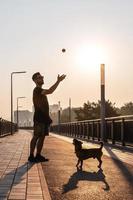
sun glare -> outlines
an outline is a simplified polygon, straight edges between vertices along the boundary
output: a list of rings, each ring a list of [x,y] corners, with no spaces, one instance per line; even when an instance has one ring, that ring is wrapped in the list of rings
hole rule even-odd
[[[80,69],[86,69],[86,70],[101,64],[101,63],[105,63],[105,53],[102,48],[101,48],[97,46],[84,46],[80,48],[77,52],[76,56],[76,60],[77,64],[82,68]]]

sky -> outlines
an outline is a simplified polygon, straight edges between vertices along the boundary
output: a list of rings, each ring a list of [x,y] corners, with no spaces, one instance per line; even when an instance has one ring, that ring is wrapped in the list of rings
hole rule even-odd
[[[58,74],[66,74],[66,78],[58,87],[54,93],[48,96],[49,104],[56,104],[60,101],[63,108],[68,107],[69,99],[71,97],[72,107],[77,107],[82,106],[84,102],[91,101],[97,102],[100,98],[100,64],[105,63],[105,97],[115,104],[119,107],[128,102],[133,101],[133,58],[132,54],[133,50],[133,0],[127,0],[69,0],[0,0],[0,28],[1,26],[0,36],[0,117],[10,120],[10,104],[11,82],[11,72],[18,71],[25,71],[28,73],[22,74],[13,74],[13,108],[16,109],[17,97],[24,96],[24,99],[19,99],[19,103],[20,109],[32,110],[32,92],[35,86],[31,78],[33,73],[39,72],[44,75],[44,79],[45,83],[42,88],[48,88],[56,82]],[[62,53],[62,48],[66,49],[66,53]]]

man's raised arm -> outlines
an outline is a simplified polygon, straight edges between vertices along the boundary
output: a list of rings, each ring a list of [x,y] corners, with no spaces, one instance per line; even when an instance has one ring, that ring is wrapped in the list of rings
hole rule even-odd
[[[53,85],[48,89],[43,89],[42,93],[43,95],[52,94],[55,90],[61,81],[65,79],[66,75],[62,74],[64,75],[59,76],[61,75],[58,75],[57,80],[54,85]]]

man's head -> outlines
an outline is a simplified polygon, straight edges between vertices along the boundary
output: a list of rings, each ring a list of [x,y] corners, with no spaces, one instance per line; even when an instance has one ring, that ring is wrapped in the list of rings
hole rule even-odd
[[[33,74],[32,79],[36,84],[37,85],[41,86],[41,85],[45,84],[44,83],[43,77],[44,78],[39,72],[37,72]]]

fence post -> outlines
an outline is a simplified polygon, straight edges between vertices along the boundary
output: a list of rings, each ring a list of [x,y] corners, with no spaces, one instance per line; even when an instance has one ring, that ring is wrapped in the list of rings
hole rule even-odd
[[[79,137],[81,140],[82,136],[82,123],[80,121],[79,126]]]
[[[112,144],[115,144],[115,140],[114,131],[114,120],[112,120],[111,123],[111,132]]]
[[[85,138],[85,122],[82,122],[82,138]]]
[[[76,137],[76,121],[74,124],[74,137]]]
[[[92,123],[92,138],[94,141],[94,120]]]
[[[80,138],[83,138],[83,122],[81,122],[80,125]]]
[[[87,133],[86,135],[87,129],[87,125],[85,121],[84,123],[83,131],[84,133],[84,138],[85,140]]]
[[[124,134],[124,125],[125,125],[124,121],[125,123],[124,118],[122,118],[121,125],[121,137],[122,145],[125,146],[125,142],[124,139],[125,141]]]
[[[88,141],[90,137],[89,134],[89,122],[87,122],[87,137]]]
[[[100,140],[100,124],[98,120],[97,125],[97,136],[99,142]]]

